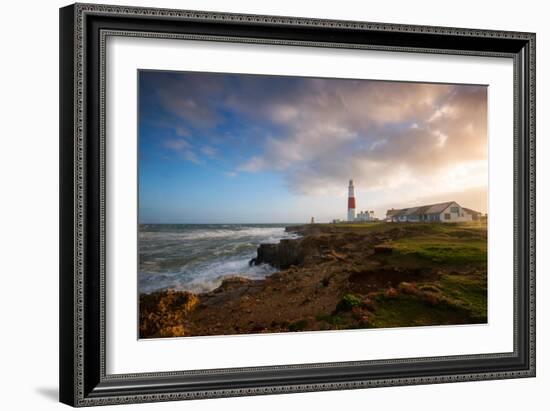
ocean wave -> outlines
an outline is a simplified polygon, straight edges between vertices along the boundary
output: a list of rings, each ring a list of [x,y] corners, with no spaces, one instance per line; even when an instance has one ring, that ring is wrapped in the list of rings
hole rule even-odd
[[[165,289],[183,290],[198,293],[208,292],[220,286],[223,280],[228,277],[235,276],[239,276],[255,280],[262,279],[278,270],[266,264],[249,266],[249,259],[240,259],[242,260],[220,261],[214,261],[201,267],[196,270],[184,272],[160,273],[144,272],[140,272],[139,284],[140,292],[144,293],[148,293]]]
[[[141,231],[139,234],[140,239],[147,240],[161,239],[166,240],[192,240],[215,239],[229,238],[234,239],[246,237],[259,238],[265,238],[266,240],[277,241],[282,238],[295,236],[295,233],[286,233],[283,227],[241,227],[243,228],[231,229],[222,228],[216,229],[196,229],[177,231]]]
[[[286,233],[283,226],[272,227],[218,225],[214,226],[210,225],[205,227],[190,226],[144,226],[140,227],[139,246],[139,290],[146,293],[168,288],[198,292],[206,292],[218,287],[225,277],[235,275],[253,279],[261,279],[277,270],[267,265],[250,266],[249,261],[256,256],[257,247],[262,243],[276,243],[285,238],[296,238],[295,233]]]

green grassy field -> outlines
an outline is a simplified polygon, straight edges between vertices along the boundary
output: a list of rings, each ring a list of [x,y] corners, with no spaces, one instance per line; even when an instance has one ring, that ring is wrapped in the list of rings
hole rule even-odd
[[[487,229],[485,223],[474,222],[451,224],[394,224],[382,223],[360,224],[346,224],[344,229],[358,232],[376,232],[382,234],[390,230],[403,230],[404,234],[399,239],[383,242],[381,246],[391,248],[391,253],[372,256],[378,264],[378,271],[397,272],[432,273],[425,278],[402,281],[397,286],[381,288],[366,295],[351,292],[344,295],[340,303],[340,308],[330,315],[319,318],[338,328],[357,328],[356,320],[361,317],[367,328],[375,328],[470,323],[485,323],[487,319]]]

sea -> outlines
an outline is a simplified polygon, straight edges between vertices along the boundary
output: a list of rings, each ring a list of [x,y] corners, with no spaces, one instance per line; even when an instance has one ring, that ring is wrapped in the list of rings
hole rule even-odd
[[[276,271],[276,269],[267,264],[249,266],[250,260],[256,256],[258,246],[263,243],[278,243],[281,239],[296,238],[297,234],[285,232],[285,228],[291,224],[140,224],[139,229],[139,272],[138,285],[140,293],[148,293],[165,289],[185,290],[198,293],[212,290],[219,286],[225,277],[235,275],[253,279],[262,279]]]

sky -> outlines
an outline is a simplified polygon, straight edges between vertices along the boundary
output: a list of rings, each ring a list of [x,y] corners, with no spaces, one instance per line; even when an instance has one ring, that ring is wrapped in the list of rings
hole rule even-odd
[[[347,218],[347,183],[351,178],[355,182],[357,211],[374,210],[376,217],[383,218],[387,209],[408,207],[452,200],[483,213],[487,211],[488,156],[487,147],[487,86],[462,85],[216,73],[139,71],[139,214],[141,223],[305,223],[313,216],[318,223]]]

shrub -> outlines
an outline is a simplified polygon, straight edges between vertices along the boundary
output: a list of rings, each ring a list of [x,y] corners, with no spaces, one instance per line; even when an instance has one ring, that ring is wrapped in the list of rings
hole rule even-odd
[[[353,294],[347,294],[342,297],[342,298],[338,303],[336,307],[336,312],[345,311],[349,311],[353,309],[355,307],[360,307],[362,304],[362,298]]]

